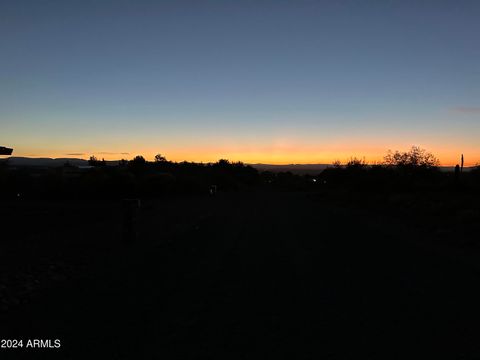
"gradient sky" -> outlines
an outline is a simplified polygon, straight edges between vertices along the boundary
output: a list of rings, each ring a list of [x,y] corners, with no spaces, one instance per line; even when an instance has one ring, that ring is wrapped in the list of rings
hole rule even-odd
[[[253,163],[324,163],[356,156],[372,161],[380,160],[388,149],[405,150],[416,144],[435,153],[444,165],[455,164],[464,152],[467,165],[480,162],[480,1],[404,0],[349,1],[277,0],[162,1],[42,0],[0,0],[0,145],[14,147],[16,156],[83,157],[94,155],[108,159],[130,158],[140,153],[150,159],[159,152],[171,160],[212,161],[225,158]]]

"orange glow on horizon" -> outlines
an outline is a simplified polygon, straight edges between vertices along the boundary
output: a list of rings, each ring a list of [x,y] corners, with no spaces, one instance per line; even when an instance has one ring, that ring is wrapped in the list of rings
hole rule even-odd
[[[292,146],[250,147],[243,148],[239,147],[230,148],[224,147],[194,147],[182,149],[167,149],[160,151],[147,148],[131,150],[128,154],[98,151],[71,153],[55,151],[37,151],[32,155],[32,151],[14,150],[13,156],[63,158],[76,158],[87,159],[93,155],[100,159],[110,160],[131,159],[137,155],[142,155],[149,161],[153,161],[156,154],[160,153],[170,161],[179,162],[183,161],[208,163],[224,159],[252,164],[262,163],[276,165],[299,164],[330,164],[337,160],[344,163],[353,157],[364,159],[369,164],[381,163],[389,148],[381,149],[375,146],[359,148],[355,148],[344,143],[344,149],[338,144],[328,148],[323,148],[307,146],[296,147]],[[461,152],[455,149],[448,150],[444,149],[437,151],[433,148],[424,147],[440,160],[441,166],[453,166],[460,163]],[[473,166],[480,163],[480,151],[476,149],[465,149],[464,153],[465,161],[465,166]],[[407,151],[410,146],[391,147],[392,150]]]

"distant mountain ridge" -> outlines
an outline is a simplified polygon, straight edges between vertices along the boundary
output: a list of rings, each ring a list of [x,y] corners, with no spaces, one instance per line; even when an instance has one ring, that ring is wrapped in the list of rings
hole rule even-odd
[[[7,158],[10,165],[15,166],[25,166],[48,167],[58,167],[63,166],[67,163],[74,166],[88,166],[88,160],[77,158],[40,158],[18,157],[11,157]],[[107,165],[117,165],[119,161],[114,159],[113,161],[107,161]]]
[[[62,166],[67,162],[73,165],[78,166],[83,166],[88,165],[88,161],[83,159],[73,158],[40,158],[18,157],[9,157],[8,160],[9,165],[14,166],[32,166],[51,167],[55,167]]]

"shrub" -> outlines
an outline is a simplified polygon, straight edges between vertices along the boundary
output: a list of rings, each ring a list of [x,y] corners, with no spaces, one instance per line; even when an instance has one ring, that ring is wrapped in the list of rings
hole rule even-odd
[[[431,153],[417,146],[413,146],[410,150],[406,152],[401,152],[397,151],[393,152],[390,150],[384,158],[385,165],[389,166],[393,166],[401,168],[421,168],[430,169],[437,168],[439,164],[439,160]]]

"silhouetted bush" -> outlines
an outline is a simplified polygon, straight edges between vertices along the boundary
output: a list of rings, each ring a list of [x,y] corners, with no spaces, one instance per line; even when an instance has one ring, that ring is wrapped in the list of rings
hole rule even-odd
[[[101,161],[96,158],[95,156],[91,156],[88,161],[88,164],[91,166],[106,166],[106,162],[102,157],[102,160]]]
[[[165,162],[167,161],[165,157],[160,154],[156,154],[154,158],[154,161],[157,162]]]
[[[439,164],[439,160],[431,153],[426,151],[426,150],[416,146],[412,146],[410,150],[406,152],[402,152],[396,151],[395,152],[389,151],[384,158],[385,165],[390,166],[394,166],[399,168],[408,169],[430,169],[437,168]]]
[[[366,163],[365,159],[359,159],[355,157],[352,157],[346,164],[346,168],[351,170],[354,169],[362,169],[366,168],[368,164]],[[334,167],[338,167],[335,163]]]

